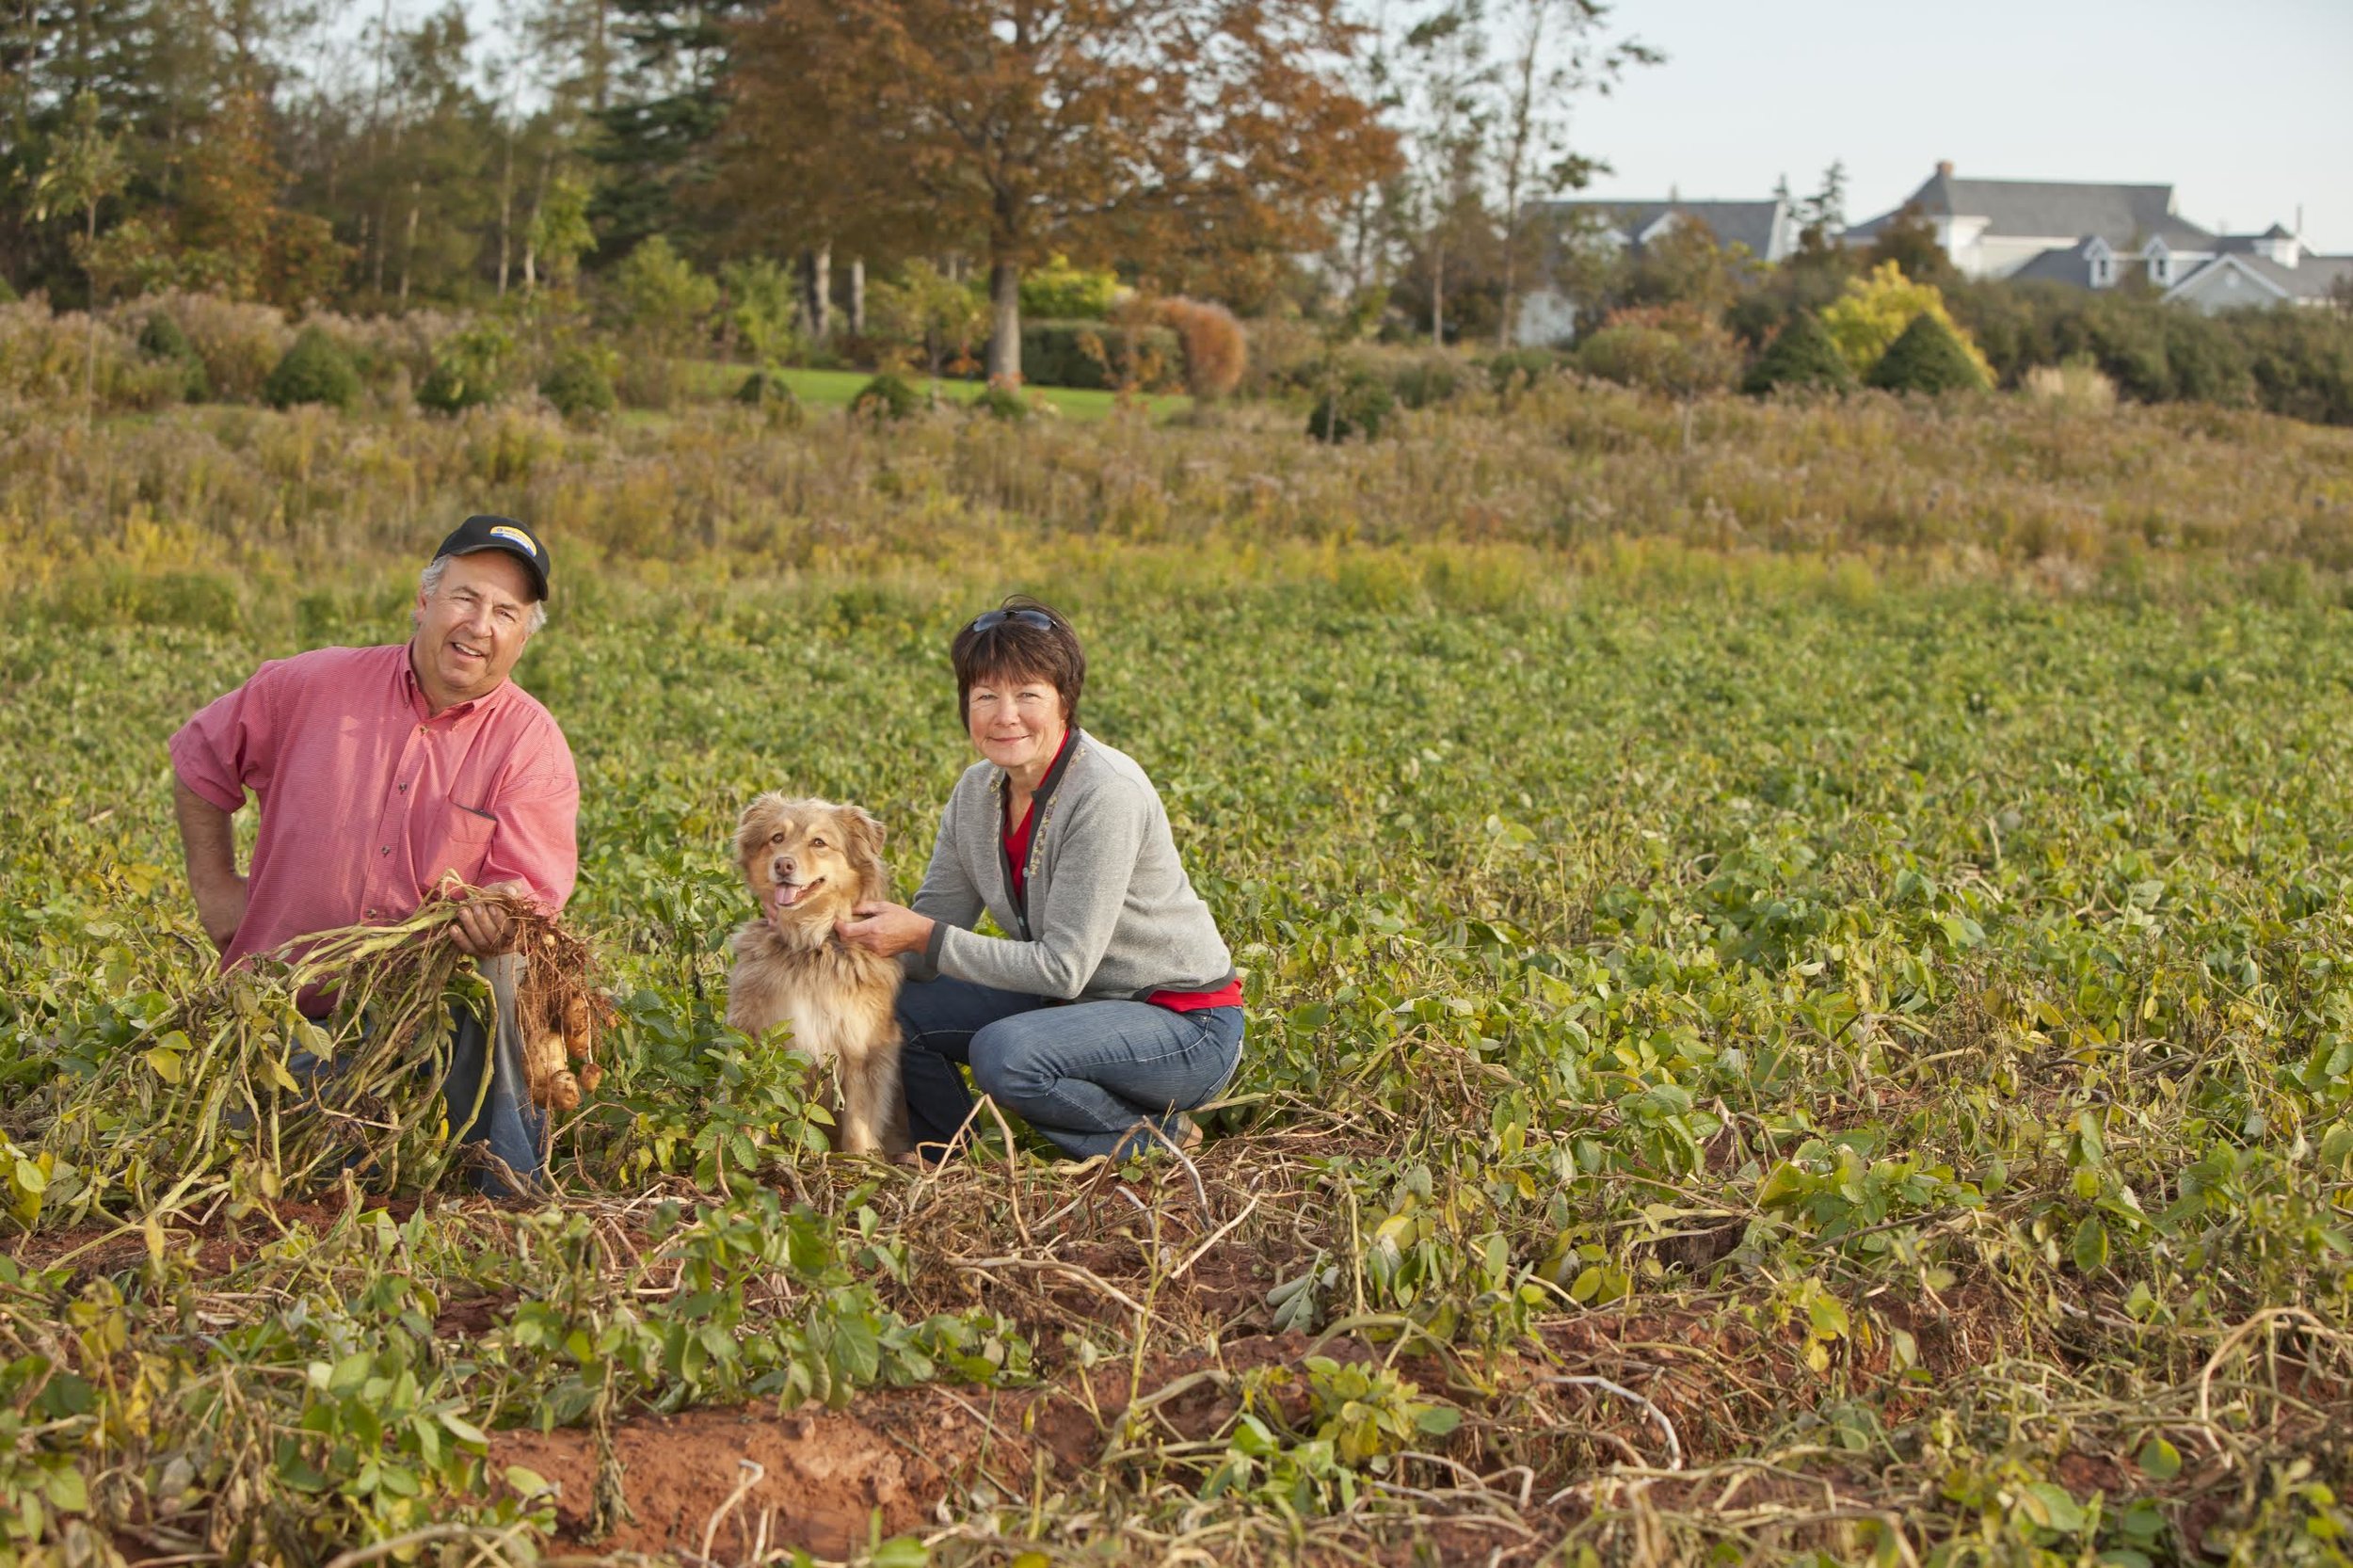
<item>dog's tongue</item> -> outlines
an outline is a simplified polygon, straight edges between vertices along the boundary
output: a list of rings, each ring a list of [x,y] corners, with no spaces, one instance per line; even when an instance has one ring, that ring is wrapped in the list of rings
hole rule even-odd
[[[779,910],[792,907],[807,890],[808,884],[798,885],[777,884],[771,894],[772,906]]]

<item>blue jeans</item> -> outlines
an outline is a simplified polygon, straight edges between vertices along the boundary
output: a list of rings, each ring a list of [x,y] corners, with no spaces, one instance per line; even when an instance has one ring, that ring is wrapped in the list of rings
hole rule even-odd
[[[1235,1072],[1243,1037],[1243,1010],[1237,1006],[1181,1013],[1135,1000],[1063,1003],[944,977],[902,987],[896,1006],[904,1039],[901,1071],[912,1131],[920,1151],[935,1159],[967,1120],[974,1104],[953,1064],[968,1062],[981,1090],[1072,1157],[1129,1157],[1160,1143],[1151,1127],[1175,1139],[1184,1130],[1182,1112],[1212,1098]]]
[[[494,1036],[463,1002],[451,1003],[453,1032],[451,1066],[443,1084],[444,1108],[456,1141],[474,1146],[462,1152],[460,1161],[476,1191],[496,1197],[536,1196],[541,1190],[549,1126],[547,1114],[531,1102],[522,1067],[520,1031],[516,1013],[516,992],[523,974],[524,959],[516,953],[476,961],[492,995],[496,1016]],[[326,1073],[331,1082],[334,1067],[299,1049],[289,1058],[289,1067],[307,1083]],[[495,1159],[471,1158],[478,1152]]]
[[[494,1039],[469,1007],[453,1003],[452,1064],[443,1092],[453,1135],[461,1144],[473,1144],[495,1160],[468,1161],[471,1177],[478,1192],[500,1197],[539,1195],[549,1130],[548,1114],[531,1101],[521,1061],[521,1032],[516,1012],[516,994],[526,960],[518,953],[476,961],[492,993],[497,1016]],[[490,1077],[486,1089],[483,1080],[487,1064]],[[510,1171],[521,1187],[506,1178]]]

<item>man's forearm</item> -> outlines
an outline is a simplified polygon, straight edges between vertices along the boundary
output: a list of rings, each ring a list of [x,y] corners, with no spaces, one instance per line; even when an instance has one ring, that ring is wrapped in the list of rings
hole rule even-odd
[[[208,935],[225,952],[243,920],[247,904],[247,884],[236,869],[232,816],[175,777],[175,812],[180,829],[190,888],[201,922]]]
[[[187,872],[191,885],[200,890],[232,884],[238,875],[234,856],[234,837],[232,817],[175,776],[175,808]]]

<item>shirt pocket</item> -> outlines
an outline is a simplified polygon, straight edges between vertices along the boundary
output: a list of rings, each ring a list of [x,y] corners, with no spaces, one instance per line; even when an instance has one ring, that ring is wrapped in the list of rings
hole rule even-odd
[[[452,803],[444,808],[440,822],[424,836],[428,851],[418,866],[422,889],[429,893],[450,875],[470,885],[477,882],[498,824],[494,816]]]

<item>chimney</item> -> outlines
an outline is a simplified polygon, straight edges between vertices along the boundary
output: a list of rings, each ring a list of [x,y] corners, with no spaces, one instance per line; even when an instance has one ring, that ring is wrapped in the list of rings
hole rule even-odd
[[[1936,170],[1939,177],[1951,178],[1954,172],[1954,163],[1949,160],[1940,160],[1936,166]]]

